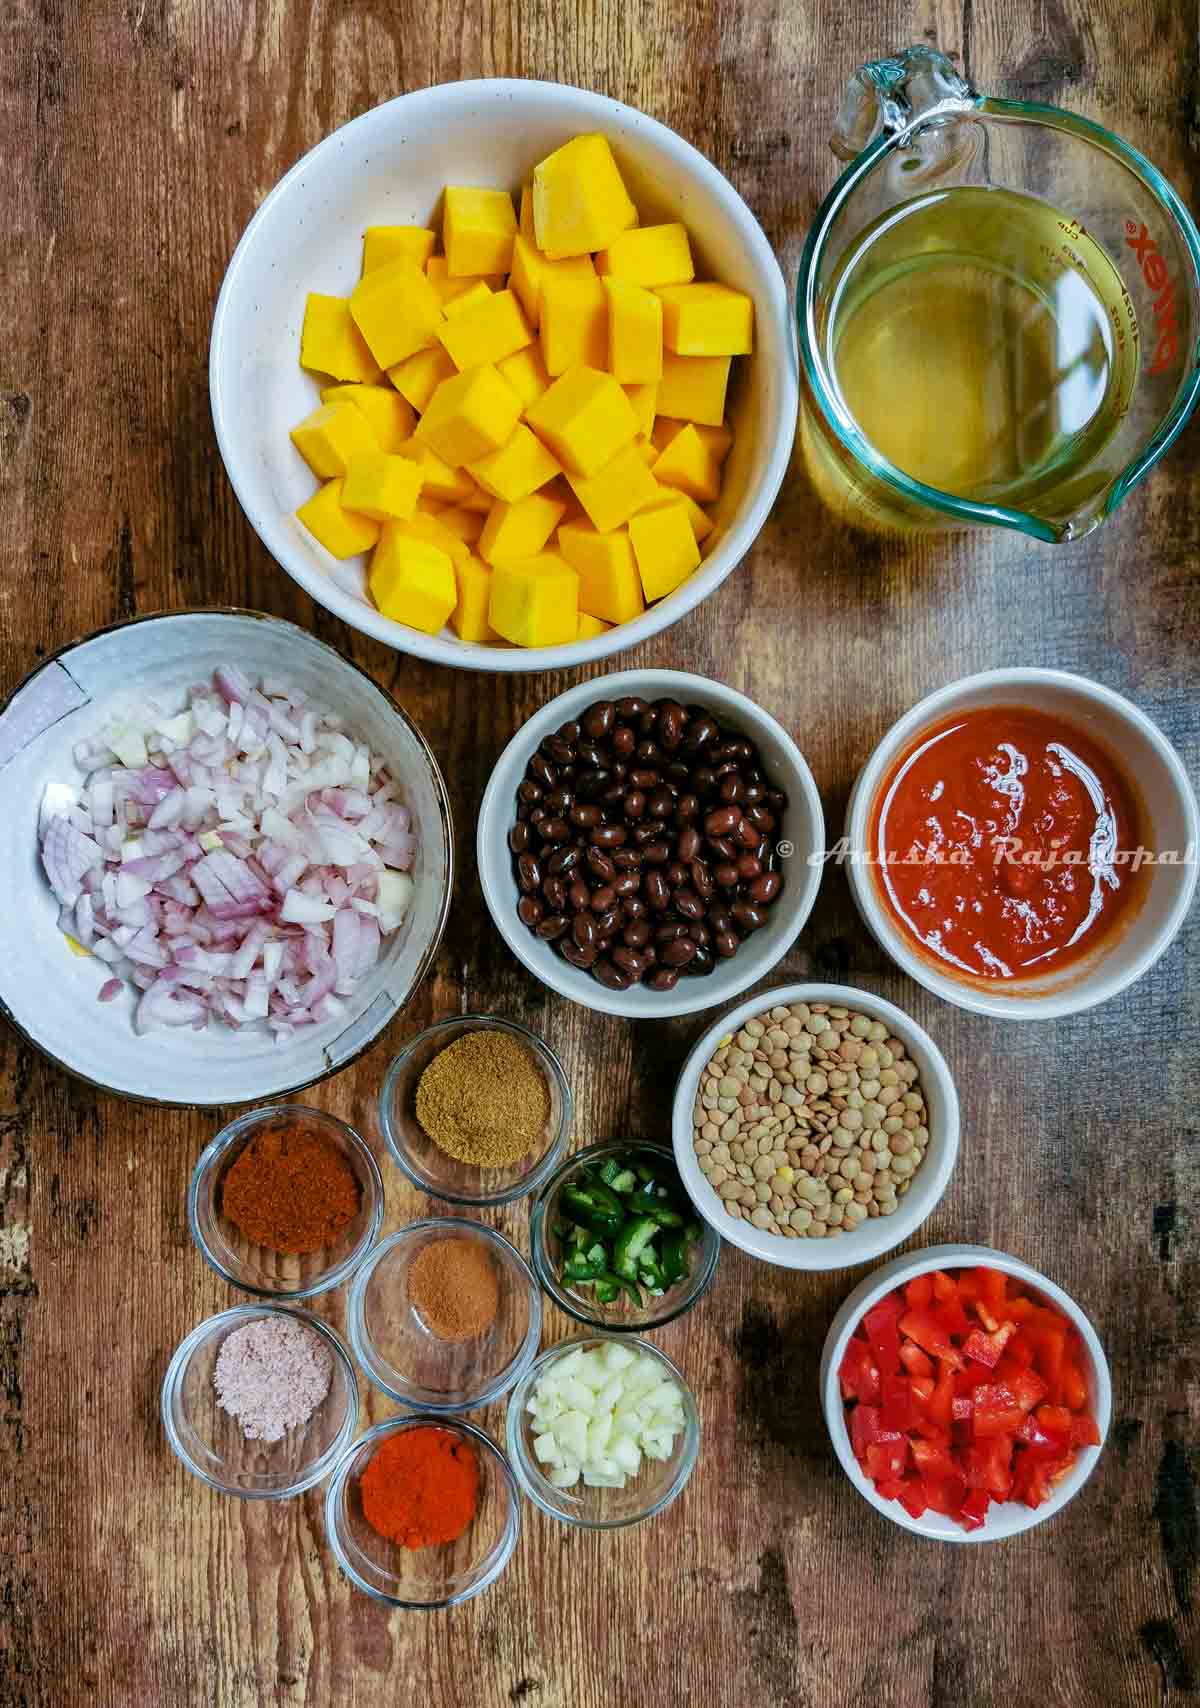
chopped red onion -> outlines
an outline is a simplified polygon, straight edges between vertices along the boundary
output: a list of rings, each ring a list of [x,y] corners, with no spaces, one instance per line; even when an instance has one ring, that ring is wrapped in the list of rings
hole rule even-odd
[[[382,939],[401,926],[412,902],[415,847],[411,816],[382,760],[344,729],[343,719],[317,710],[302,693],[273,677],[255,687],[236,666],[222,665],[209,683],[193,684],[184,710],[172,716],[148,701],[132,707],[74,752],[84,783],[47,785],[38,821],[43,867],[61,906],[59,928],[109,969],[97,999],[109,1004],[129,985],[140,993],[133,1024],[140,1034],[162,1026],[203,1028],[211,1017],[233,1026],[266,1024],[281,1043],[302,1026],[333,1020],[380,954]]]

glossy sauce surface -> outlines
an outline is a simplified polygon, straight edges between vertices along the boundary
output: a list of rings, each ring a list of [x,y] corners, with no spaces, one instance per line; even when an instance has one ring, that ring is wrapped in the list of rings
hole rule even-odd
[[[1055,715],[1021,708],[988,708],[966,712],[923,731],[886,778],[873,805],[869,841],[880,898],[919,950],[938,961],[949,972],[986,980],[1012,980],[1057,970],[1091,950],[1127,913],[1146,882],[1129,857],[1143,839],[1141,816],[1132,790],[1113,762],[1087,735]]]

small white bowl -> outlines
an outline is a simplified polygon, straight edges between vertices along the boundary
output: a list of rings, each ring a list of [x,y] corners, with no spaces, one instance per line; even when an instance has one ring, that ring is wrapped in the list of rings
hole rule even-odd
[[[946,1244],[896,1258],[871,1274],[850,1294],[836,1314],[825,1341],[820,1366],[820,1383],[825,1419],[837,1457],[854,1487],[877,1511],[909,1532],[944,1541],[964,1543],[994,1542],[1027,1531],[1053,1517],[1077,1494],[1093,1471],[1103,1448],[1111,1419],[1112,1391],[1109,1367],[1099,1337],[1085,1313],[1067,1293],[1021,1259],[980,1245]],[[1018,1278],[1063,1312],[1080,1332],[1086,1353],[1086,1372],[1092,1409],[1102,1446],[1078,1448],[1074,1466],[1040,1507],[1033,1509],[1016,1502],[991,1503],[983,1527],[969,1532],[951,1518],[929,1511],[915,1520],[898,1501],[884,1499],[862,1470],[852,1450],[839,1383],[839,1371],[848,1341],[864,1314],[886,1294],[924,1272],[986,1265]]]
[[[715,1022],[693,1047],[681,1070],[673,1106],[673,1147],[681,1178],[697,1211],[722,1237],[750,1255],[777,1266],[806,1271],[835,1271],[875,1260],[915,1234],[939,1204],[953,1171],[959,1145],[959,1105],[955,1085],[945,1058],[925,1030],[899,1008],[868,991],[835,985],[798,984],[761,992]],[[701,1075],[723,1038],[734,1035],[744,1023],[774,1007],[803,1002],[845,1006],[879,1019],[899,1039],[918,1068],[929,1117],[929,1140],[925,1160],[893,1214],[866,1220],[853,1231],[830,1238],[785,1238],[729,1216],[699,1167],[693,1144],[692,1115]]]
[[[304,629],[248,610],[211,610],[161,614],[104,629],[63,649],[26,678],[0,710],[0,868],[6,879],[6,906],[0,913],[0,1011],[35,1045],[73,1074],[112,1092],[162,1105],[208,1106],[277,1099],[338,1071],[363,1052],[410,998],[433,962],[447,916],[452,885],[453,842],[449,801],[437,762],[419,731],[399,706],[362,671]],[[59,905],[44,876],[38,850],[39,808],[46,783],[79,781],[73,750],[130,701],[152,698],[169,710],[182,706],[189,683],[206,679],[221,662],[234,662],[253,679],[274,675],[307,691],[314,702],[338,714],[392,765],[413,815],[418,844],[413,909],[335,1020],[299,1030],[282,1045],[263,1027],[158,1030],[142,1038],[133,1031],[133,992],[101,1005],[96,996],[109,975],[102,961],[73,954],[57,925]]]
[[[501,754],[489,780],[478,815],[477,861],[484,897],[497,928],[514,954],[543,984],[589,1009],[639,1019],[661,1018],[699,1011],[729,1000],[768,973],[787,952],[809,917],[823,873],[824,821],[819,794],[806,760],[782,726],[752,700],[721,683],[692,674],[663,670],[637,669],[588,680],[556,697],[526,721]],[[520,898],[507,839],[515,818],[516,790],[541,740],[595,701],[636,694],[649,700],[671,698],[708,707],[720,723],[757,743],[770,784],[787,792],[788,806],[777,835],[794,848],[783,864],[783,888],[770,911],[770,922],[743,942],[734,957],[718,961],[711,975],[681,978],[672,992],[656,992],[641,984],[624,991],[609,990],[586,972],[570,965],[525,927],[515,912]]]
[[[773,251],[755,217],[725,177],[690,144],[656,120],[604,96],[570,86],[529,80],[488,79],[430,87],[388,101],[332,133],[299,161],[265,198],[236,247],[217,302],[210,348],[210,401],[221,457],[246,515],[272,556],[312,597],[351,625],[392,647],[454,667],[500,672],[572,668],[624,650],[670,626],[718,587],[749,550],[769,514],[790,460],[798,407],[796,336],[790,297]],[[363,559],[336,563],[296,521],[293,512],[311,495],[314,480],[288,439],[289,430],[319,403],[317,383],[298,366],[300,331],[308,291],[347,296],[359,277],[362,230],[375,223],[429,223],[440,217],[439,200],[446,183],[519,189],[539,160],[576,134],[598,132],[608,136],[643,218],[686,222],[702,273],[747,292],[756,302],[756,347],[730,393],[735,435],[706,558],[681,587],[640,617],[596,638],[531,651],[462,643],[448,628],[433,637],[384,617],[367,599]]]
[[[1079,1012],[1111,998],[1140,978],[1168,948],[1185,919],[1196,888],[1200,826],[1195,795],[1181,760],[1159,728],[1134,704],[1101,684],[1067,672],[1036,669],[1002,669],[963,678],[927,696],[890,728],[871,754],[855,782],[847,808],[848,878],[862,920],[888,955],[915,980],[945,1000],[964,1009],[1007,1019],[1049,1019]],[[1092,738],[1111,758],[1140,798],[1151,850],[1178,852],[1180,863],[1148,866],[1149,882],[1138,910],[1085,956],[1058,972],[1002,983],[947,976],[912,945],[880,898],[869,856],[870,823],[877,793],[892,769],[921,731],[958,713],[986,707],[1018,706],[1058,714]]]

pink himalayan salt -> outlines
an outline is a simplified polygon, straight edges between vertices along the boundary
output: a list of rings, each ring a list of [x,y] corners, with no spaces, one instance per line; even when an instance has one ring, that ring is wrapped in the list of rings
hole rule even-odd
[[[230,1333],[219,1348],[213,1378],[219,1404],[240,1422],[247,1438],[276,1443],[290,1428],[302,1426],[326,1397],[331,1383],[332,1359],[328,1349],[311,1329],[289,1317],[256,1318]]]

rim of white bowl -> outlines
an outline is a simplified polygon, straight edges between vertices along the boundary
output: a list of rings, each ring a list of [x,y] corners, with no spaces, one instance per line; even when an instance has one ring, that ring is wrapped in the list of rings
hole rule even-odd
[[[1195,793],[1180,756],[1158,725],[1132,701],[1095,680],[1071,672],[1031,667],[1006,667],[962,677],[925,696],[887,730],[872,751],[853,784],[846,811],[845,830],[851,856],[847,863],[848,879],[858,911],[875,939],[899,968],[939,998],[965,1010],[1003,1019],[1054,1019],[1082,1012],[1121,993],[1143,976],[1173,943],[1192,905],[1200,868],[1196,860],[1184,868],[1186,875],[1168,919],[1152,943],[1121,974],[1102,977],[1102,963],[1061,991],[1038,996],[998,995],[941,974],[912,949],[879,900],[866,862],[868,817],[881,780],[911,738],[963,695],[985,688],[1056,687],[1092,700],[1135,727],[1156,751],[1176,788],[1187,827],[1187,844],[1194,849],[1200,841],[1200,820]]]
[[[959,1150],[960,1116],[956,1086],[944,1055],[929,1034],[909,1014],[869,990],[848,986],[800,983],[761,991],[715,1021],[691,1049],[680,1072],[673,1103],[672,1134],[676,1165],[696,1212],[727,1241],[753,1257],[780,1267],[812,1272],[832,1272],[873,1262],[913,1236],[937,1209],[951,1178]],[[831,1239],[783,1238],[729,1217],[699,1168],[692,1141],[692,1111],[701,1073],[724,1034],[734,1034],[743,1023],[777,1005],[820,1002],[860,1009],[887,1023],[910,1051],[915,1041],[932,1068],[932,1077],[921,1070],[927,1098],[932,1078],[941,1109],[936,1129],[930,1128],[930,1147],[938,1140],[939,1154],[925,1163],[917,1179],[928,1173],[934,1193],[927,1206],[914,1214],[903,1197],[894,1215],[863,1222],[855,1232]]]
[[[786,729],[758,703],[726,684],[691,673],[644,666],[588,679],[564,691],[535,712],[510,739],[494,765],[479,808],[476,837],[477,868],[485,901],[493,921],[510,950],[538,982],[588,1009],[632,1019],[661,1019],[702,1011],[730,1000],[770,972],[792,948],[809,919],[823,875],[824,861],[810,862],[808,855],[824,851],[824,816],[819,793],[807,761]],[[793,775],[783,780],[790,797],[797,783],[815,828],[815,846],[799,851],[789,865],[804,876],[790,876],[779,901],[788,899],[795,911],[794,928],[771,962],[730,973],[728,984],[713,988],[721,969],[737,967],[736,956],[708,977],[682,978],[673,991],[658,993],[636,985],[625,991],[613,991],[557,958],[548,956],[549,970],[531,956],[529,944],[534,940],[501,890],[500,874],[509,871],[508,818],[525,763],[519,756],[533,752],[547,731],[565,720],[568,713],[598,698],[616,698],[635,691],[660,697],[666,695],[701,703],[708,699],[718,716],[723,706],[740,712],[747,724],[769,729],[785,753]]]
[[[107,635],[145,623],[201,616],[247,618],[296,633],[363,677],[410,732],[423,753],[432,777],[444,842],[446,866],[445,889],[430,940],[419,961],[409,987],[353,1052],[317,1073],[288,1084],[261,1089],[241,1098],[223,1098],[219,1104],[181,1101],[122,1088],[94,1079],[63,1059],[25,1027],[0,994],[0,1016],[40,1054],[70,1076],[108,1094],[155,1107],[206,1110],[216,1107],[236,1107],[266,1098],[272,1101],[284,1100],[321,1083],[353,1065],[374,1046],[385,1029],[420,988],[433,965],[446,928],[455,881],[455,841],[452,805],[442,769],[424,733],[392,694],[357,663],[312,632],[284,618],[247,606],[192,606],[149,612],[97,627],[56,649],[32,667],[0,702],[0,716],[37,677],[81,647]]]
[[[1023,1259],[991,1247],[955,1243],[935,1246],[896,1258],[871,1273],[848,1295],[833,1319],[822,1350],[820,1373],[823,1414],[836,1456],[852,1485],[879,1513],[901,1527],[927,1539],[968,1544],[999,1541],[1026,1532],[1055,1515],[1079,1492],[1094,1470],[1106,1443],[1112,1409],[1111,1371],[1100,1338],[1083,1308],[1063,1289]],[[1102,1439],[1099,1447],[1079,1447],[1074,1468],[1043,1504],[1034,1510],[1014,1502],[992,1503],[983,1527],[970,1532],[940,1513],[914,1519],[899,1502],[884,1499],[861,1470],[850,1446],[838,1374],[846,1345],[864,1314],[883,1296],[907,1280],[933,1270],[976,1266],[982,1264],[1016,1276],[1057,1305],[1078,1329],[1088,1355],[1096,1424]],[[1001,1511],[1008,1515],[999,1523],[994,1515]]]
[[[354,628],[399,651],[453,667],[484,672],[512,673],[573,668],[599,661],[626,650],[672,626],[710,594],[733,572],[754,544],[773,507],[791,459],[799,407],[798,353],[794,319],[782,270],[758,219],[725,175],[677,132],[636,108],[575,85],[539,79],[469,79],[413,91],[376,106],[339,127],[303,155],[274,186],[246,226],[230,260],[218,295],[210,339],[209,364],[210,409],[223,465],[243,511],[274,561],[320,604]],[[424,633],[395,622],[333,584],[318,567],[303,564],[254,502],[238,475],[229,418],[236,410],[236,398],[227,406],[220,382],[222,348],[230,306],[257,230],[291,183],[309,168],[317,154],[345,146],[350,130],[367,136],[383,122],[380,116],[403,104],[414,120],[438,122],[438,108],[485,89],[498,100],[511,100],[531,88],[574,97],[583,112],[604,109],[643,127],[685,170],[703,180],[762,271],[768,306],[777,320],[787,361],[777,372],[780,393],[772,427],[775,441],[755,498],[712,555],[679,588],[641,616],[590,639],[542,648],[477,647]]]

